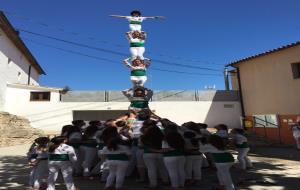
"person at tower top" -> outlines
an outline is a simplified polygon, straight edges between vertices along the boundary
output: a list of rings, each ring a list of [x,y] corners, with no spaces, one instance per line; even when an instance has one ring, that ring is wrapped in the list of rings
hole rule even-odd
[[[123,61],[126,66],[131,70],[131,75],[130,77],[131,81],[135,87],[142,86],[143,86],[147,79],[146,73],[146,69],[148,68],[151,63],[151,60],[145,57],[143,61],[140,57],[136,57],[130,58],[132,57],[128,58],[127,58]]]
[[[131,12],[131,16],[114,15],[111,15],[109,16],[118,18],[127,19],[129,22],[129,26],[130,30],[134,31],[136,30],[140,31],[142,29],[141,25],[144,20],[149,19],[164,19],[164,17],[162,16],[153,16],[143,17],[141,16],[141,12],[138,10],[134,10]]]
[[[133,88],[122,91],[124,95],[128,98],[131,103],[129,107],[129,111],[130,110],[140,111],[144,109],[149,109],[149,100],[152,98],[153,92],[152,90],[147,88],[141,87],[136,87],[138,88]]]

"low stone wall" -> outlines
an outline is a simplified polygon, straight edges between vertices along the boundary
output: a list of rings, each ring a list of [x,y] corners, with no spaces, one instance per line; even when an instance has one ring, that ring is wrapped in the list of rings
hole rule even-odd
[[[0,147],[7,146],[9,146],[28,143],[32,143],[34,139],[38,137],[43,135],[42,131],[31,127],[28,119],[7,113],[8,112],[0,112]]]

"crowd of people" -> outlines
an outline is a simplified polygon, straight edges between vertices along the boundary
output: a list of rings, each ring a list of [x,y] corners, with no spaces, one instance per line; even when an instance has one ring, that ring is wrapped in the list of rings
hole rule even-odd
[[[234,163],[234,158],[227,148],[233,144],[237,151],[239,165],[242,170],[246,170],[253,165],[247,156],[249,148],[243,129],[232,129],[230,134],[226,125],[222,124],[215,126],[217,131],[212,134],[204,123],[189,122],[179,125],[167,119],[159,117],[148,110],[144,110],[137,113],[132,111],[115,119],[110,119],[104,122],[98,121],[91,121],[87,124],[81,120],[72,121],[72,125],[66,125],[62,127],[61,134],[51,139],[47,137],[41,137],[35,140],[28,153],[28,158],[31,168],[29,185],[35,189],[41,189],[54,190],[58,173],[61,171],[67,190],[76,190],[73,180],[74,177],[80,177],[88,180],[100,178],[101,182],[105,182],[105,189],[123,189],[124,180],[128,177],[136,177],[136,183],[150,183],[144,188],[159,189],[163,186],[170,186],[172,190],[178,190],[188,186],[200,186],[202,177],[201,173],[202,167],[209,167],[216,168],[219,184],[218,189],[234,190],[235,186],[231,178],[230,169]]]

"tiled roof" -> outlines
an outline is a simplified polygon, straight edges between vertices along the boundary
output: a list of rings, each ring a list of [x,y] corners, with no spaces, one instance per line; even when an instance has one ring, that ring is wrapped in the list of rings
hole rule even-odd
[[[296,42],[286,45],[282,46],[278,48],[273,49],[262,53],[258,54],[248,57],[232,62],[226,65],[227,66],[233,66],[239,63],[253,59],[259,57],[273,53],[279,51],[289,48],[299,45],[300,45],[300,41],[297,42]]]

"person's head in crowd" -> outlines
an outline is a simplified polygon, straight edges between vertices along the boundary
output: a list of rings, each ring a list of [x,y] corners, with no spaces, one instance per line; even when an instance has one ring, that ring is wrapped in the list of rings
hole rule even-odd
[[[47,148],[48,144],[50,141],[51,140],[47,137],[40,137],[34,140],[34,141],[38,146],[40,148]]]
[[[226,146],[226,145],[223,138],[217,135],[211,135],[208,140],[209,143],[215,147],[220,150],[225,150]]]
[[[167,134],[165,133],[176,131],[177,133],[178,129],[178,125],[172,122],[167,125],[164,125],[163,128],[164,133]]]
[[[148,126],[150,127],[145,127],[144,132],[141,137],[141,140],[144,145],[149,147],[152,148],[156,149],[160,149],[162,144],[162,139],[163,141],[164,136],[160,129],[156,126]]]
[[[82,120],[76,120],[72,121],[72,123],[73,125],[78,127],[81,128],[84,126],[85,126],[85,122]]]
[[[96,133],[99,129],[97,125],[90,125],[85,129],[83,137],[85,139],[93,138],[91,137],[95,136]]]
[[[137,113],[133,110],[132,109],[129,113],[129,118],[136,118],[137,117]]]
[[[67,136],[69,132],[69,130],[74,126],[72,125],[64,125],[62,128],[61,132],[61,136]]]
[[[102,139],[105,144],[107,144],[108,140],[113,137],[116,138],[120,138],[118,131],[116,127],[108,127],[104,129],[100,138]]]
[[[89,122],[90,127],[91,126],[95,126],[100,127],[102,125],[101,121],[97,120],[93,120]]]
[[[231,134],[236,134],[245,135],[245,131],[243,129],[239,128],[235,128],[231,130]]]
[[[184,127],[187,129],[191,130],[199,134],[201,134],[199,125],[197,123],[190,121],[191,122],[187,122],[182,125]]]
[[[147,127],[156,126],[157,126],[157,121],[151,120],[152,119],[148,119],[143,122],[143,126]]]
[[[67,142],[67,138],[63,136],[58,136],[53,138],[52,138],[50,142],[51,142],[49,147],[49,151],[50,153],[54,152],[56,148],[57,148],[62,144],[63,144]]]
[[[218,130],[223,130],[228,131],[228,129],[227,125],[223,124],[220,124],[214,127]]]
[[[197,123],[198,127],[201,129],[207,129],[208,125],[205,123]]]
[[[162,118],[159,120],[163,128],[165,128],[170,125],[177,125],[175,123],[166,118]]]
[[[170,130],[167,132],[165,132],[165,136],[164,138],[165,140],[171,148],[182,150],[184,149],[185,142],[181,135],[176,131],[178,130]]]
[[[80,127],[75,125],[71,125],[71,126],[68,130],[66,134],[66,137],[69,138],[72,133],[81,133],[82,131]]]
[[[105,121],[104,126],[107,127],[116,127],[115,124],[115,120],[113,119],[109,119]]]
[[[116,151],[118,148],[118,144],[120,144],[120,140],[121,142],[120,138],[114,137],[112,137],[108,139],[107,142],[107,146],[108,150],[112,151]]]

